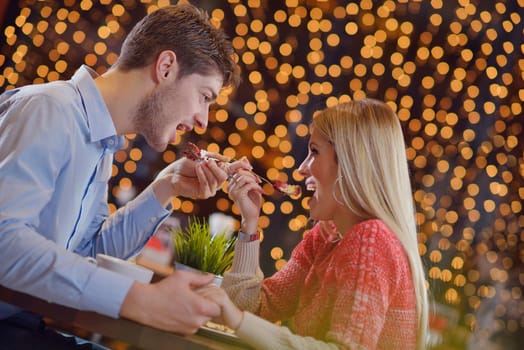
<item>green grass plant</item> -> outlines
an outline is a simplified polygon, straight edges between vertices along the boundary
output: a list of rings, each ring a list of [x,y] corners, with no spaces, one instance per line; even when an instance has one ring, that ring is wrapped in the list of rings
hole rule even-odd
[[[199,270],[217,275],[222,275],[231,267],[234,254],[234,249],[237,238],[233,236],[229,239],[224,232],[212,236],[208,222],[204,219],[194,218],[188,222],[187,228],[180,228],[173,230],[174,236],[173,240],[175,252],[175,261]]]

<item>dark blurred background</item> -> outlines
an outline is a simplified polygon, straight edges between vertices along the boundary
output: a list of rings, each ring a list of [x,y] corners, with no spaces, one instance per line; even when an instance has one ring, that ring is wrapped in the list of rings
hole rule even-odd
[[[438,349],[524,349],[524,304],[522,296],[524,281],[524,214],[522,206],[524,195],[523,113],[524,89],[524,0],[472,0],[390,1],[231,0],[227,1],[190,1],[207,10],[215,23],[227,32],[235,47],[244,82],[236,91],[223,91],[211,111],[209,128],[182,135],[181,141],[161,154],[151,150],[140,137],[128,135],[128,147],[116,154],[110,191],[112,211],[146,187],[158,171],[181,155],[179,146],[189,140],[208,150],[219,151],[235,158],[248,157],[258,172],[268,178],[296,183],[302,180],[295,170],[307,153],[308,125],[314,111],[337,103],[367,96],[387,101],[398,114],[404,128],[420,233],[420,253],[427,267],[428,285],[434,304],[432,323],[432,344]],[[87,64],[103,74],[115,60],[126,32],[145,14],[171,2],[160,0],[66,0],[62,1],[2,0],[0,7],[0,92],[31,83],[68,79],[80,65]],[[260,223],[264,236],[261,254],[261,265],[267,276],[282,267],[307,228],[307,193],[297,200],[276,196],[268,185]],[[174,216],[182,222],[193,216],[206,217],[217,211],[238,218],[238,212],[224,191],[206,201],[174,200]]]

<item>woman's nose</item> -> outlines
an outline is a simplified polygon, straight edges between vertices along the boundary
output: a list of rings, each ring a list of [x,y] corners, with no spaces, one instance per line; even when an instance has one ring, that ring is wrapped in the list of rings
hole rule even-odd
[[[303,176],[308,176],[309,174],[308,158],[306,158],[300,165],[298,169],[299,174]]]

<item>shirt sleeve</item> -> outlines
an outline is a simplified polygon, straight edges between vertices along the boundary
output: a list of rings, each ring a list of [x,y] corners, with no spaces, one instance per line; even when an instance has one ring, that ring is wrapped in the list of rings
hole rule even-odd
[[[261,350],[271,350],[275,349],[290,350],[336,350],[340,349],[336,344],[321,341],[311,337],[305,337],[294,334],[286,327],[276,325],[252,314],[248,312],[244,312],[244,316],[239,328],[235,331],[237,336],[255,348]]]
[[[133,282],[130,278],[98,268],[80,256],[67,251],[37,231],[41,213],[49,202],[52,196],[55,181],[64,163],[69,161],[71,125],[64,124],[64,118],[55,118],[65,112],[59,105],[48,99],[40,100],[41,96],[28,99],[4,102],[1,108],[0,118],[5,118],[0,125],[0,204],[0,250],[1,254],[0,275],[0,284],[16,290],[36,296],[48,301],[72,307],[77,309],[94,311],[117,318],[123,300]],[[5,103],[11,104],[7,111]],[[31,115],[30,119],[24,117]]]
[[[127,259],[139,253],[140,251],[162,223],[171,214],[171,207],[165,208],[158,201],[151,186],[149,186],[134,199],[130,201],[110,216],[108,216],[107,201],[100,201],[96,218],[90,225],[93,227],[87,231],[92,233],[84,238],[75,251],[80,254],[86,256],[94,256],[98,253],[101,253],[122,258]]]

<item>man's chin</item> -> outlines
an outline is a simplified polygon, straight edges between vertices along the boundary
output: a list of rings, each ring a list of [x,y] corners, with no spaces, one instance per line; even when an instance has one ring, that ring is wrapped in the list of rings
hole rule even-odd
[[[154,150],[158,152],[162,152],[166,150],[167,146],[168,145],[164,143],[160,144],[151,144],[150,142],[149,146]]]

